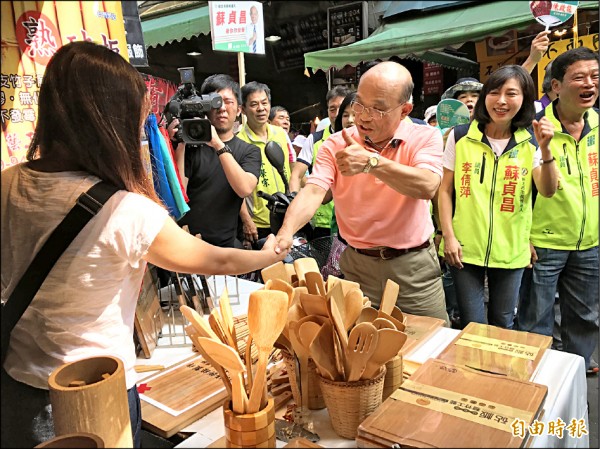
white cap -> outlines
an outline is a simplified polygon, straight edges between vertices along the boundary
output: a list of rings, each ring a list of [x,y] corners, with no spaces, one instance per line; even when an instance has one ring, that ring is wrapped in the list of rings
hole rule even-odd
[[[428,107],[425,112],[424,117],[425,122],[428,123],[430,119],[434,116],[436,116],[437,109],[437,105],[433,105],[433,106]]]
[[[302,148],[307,138],[304,136],[300,134],[298,134],[294,139],[294,140],[292,143],[292,145]]]
[[[315,131],[317,132],[324,129],[330,125],[331,124],[330,121],[329,117],[326,117],[320,121]]]

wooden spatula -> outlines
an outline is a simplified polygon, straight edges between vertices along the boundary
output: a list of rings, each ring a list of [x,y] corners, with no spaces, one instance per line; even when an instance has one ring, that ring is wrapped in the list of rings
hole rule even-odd
[[[391,329],[380,329],[378,332],[378,337],[377,346],[369,361],[368,359],[367,365],[360,379],[371,379],[377,375],[382,365],[396,357],[406,341],[407,337],[406,333]]]
[[[305,277],[306,285],[309,293],[322,296],[326,296],[326,290],[323,278],[320,272],[305,272]]]
[[[321,376],[331,380],[337,380],[339,377],[339,373],[336,366],[335,356],[333,346],[333,329],[330,322],[326,321],[321,327],[317,335],[310,346],[310,353]]]
[[[202,317],[193,309],[185,305],[180,307],[180,310],[183,315],[193,326],[199,335],[199,336],[212,338],[219,341],[219,338]]]
[[[247,413],[257,413],[261,407],[261,400],[264,386],[266,382],[266,374],[268,357],[277,338],[282,331],[287,319],[288,309],[288,297],[286,293],[275,290],[259,290],[251,293],[249,298],[248,313],[248,326],[259,356],[256,373],[251,392],[247,409]]]
[[[359,289],[352,289],[345,295],[344,300],[344,305],[345,311],[343,315],[344,323],[346,330],[349,330],[355,323],[359,317],[362,311],[363,306],[362,301],[362,294]]]
[[[233,318],[233,314],[230,303],[227,286],[226,285],[219,300],[219,305],[221,313],[222,323],[226,336],[226,337],[230,342],[232,347],[239,353],[239,350],[237,342],[236,330],[234,324]]]
[[[327,307],[327,303],[325,297],[308,293],[300,293],[300,303],[304,312],[308,315],[316,315],[327,316],[329,315]]]
[[[242,414],[246,413],[246,405],[248,400],[244,386],[243,374],[246,370],[244,365],[240,359],[236,350],[226,345],[211,339],[203,337],[198,337],[198,341],[200,345],[209,356],[217,363],[228,371],[231,376],[232,394],[231,392],[232,402],[232,408],[235,413]]]
[[[399,285],[391,279],[387,279],[381,300],[380,306],[380,310],[389,315],[391,315],[393,308],[396,304],[398,296],[399,290]]]
[[[270,281],[269,288],[265,284],[265,289],[270,290],[277,290],[285,292],[288,296],[289,301],[288,302],[288,309],[292,304],[294,296],[294,288],[288,282],[278,279],[273,279]]]
[[[306,257],[307,258],[301,258],[294,260],[294,265],[295,271],[299,281],[305,281],[305,273],[310,272],[320,272],[318,265],[315,259]]]
[[[381,310],[379,310],[378,313],[378,318],[383,318],[388,320],[392,322],[396,328],[396,329],[400,331],[404,331],[405,329],[405,325],[392,316],[385,313]]]
[[[300,365],[300,378],[301,400],[299,406],[304,408],[307,404],[308,396],[308,360],[310,353],[300,340],[298,325],[298,322],[290,322],[289,324],[291,344],[294,349],[295,354],[299,361]]]
[[[269,280],[277,279],[282,280],[288,282],[288,274],[283,262],[280,261],[262,269],[261,274],[262,278],[265,283]]]
[[[359,380],[366,367],[369,360],[377,348],[378,332],[376,328],[370,323],[360,323],[351,330],[346,351],[346,381],[351,382]]]

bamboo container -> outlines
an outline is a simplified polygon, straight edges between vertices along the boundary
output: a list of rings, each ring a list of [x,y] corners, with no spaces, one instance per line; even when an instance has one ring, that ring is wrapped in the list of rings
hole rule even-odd
[[[105,447],[104,442],[99,436],[87,433],[75,433],[73,434],[67,434],[59,436],[35,446],[35,448],[44,448],[48,449],[52,448],[79,449],[88,449],[103,448]]]
[[[394,358],[385,364],[386,368],[386,373],[384,379],[384,383],[382,397],[382,401],[385,401],[396,389],[400,387],[403,381],[403,359],[402,355],[399,355]]]
[[[230,448],[272,448],[276,447],[275,427],[275,411],[273,397],[269,399],[266,407],[256,413],[242,414],[235,414],[231,409],[231,404],[229,400],[226,400],[223,406],[224,421],[225,427],[225,447]]]
[[[55,431],[56,436],[85,432],[97,435],[103,440],[106,447],[133,447],[133,441],[123,363],[119,358],[107,356],[83,359],[60,366],[49,377],[49,394],[53,412]]]

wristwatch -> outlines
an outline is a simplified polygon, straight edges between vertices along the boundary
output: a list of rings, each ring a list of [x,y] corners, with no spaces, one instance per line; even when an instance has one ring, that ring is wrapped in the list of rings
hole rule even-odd
[[[363,169],[363,173],[367,173],[378,165],[380,158],[381,157],[379,153],[374,153],[374,154],[370,156],[368,161],[364,168]]]
[[[225,144],[225,146],[221,149],[216,151],[217,156],[219,156],[225,153],[232,153],[231,149]]]

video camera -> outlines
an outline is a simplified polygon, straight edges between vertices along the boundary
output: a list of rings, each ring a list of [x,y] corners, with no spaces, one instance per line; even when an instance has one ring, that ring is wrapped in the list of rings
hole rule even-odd
[[[167,104],[163,113],[166,117],[169,124],[175,117],[180,120],[179,128],[175,136],[176,142],[184,142],[187,144],[196,144],[208,142],[212,139],[211,124],[209,120],[205,118],[205,114],[212,109],[219,109],[222,105],[222,98],[218,93],[213,93],[206,95],[198,95],[194,85],[195,80],[193,67],[177,68],[180,73],[182,84]]]

